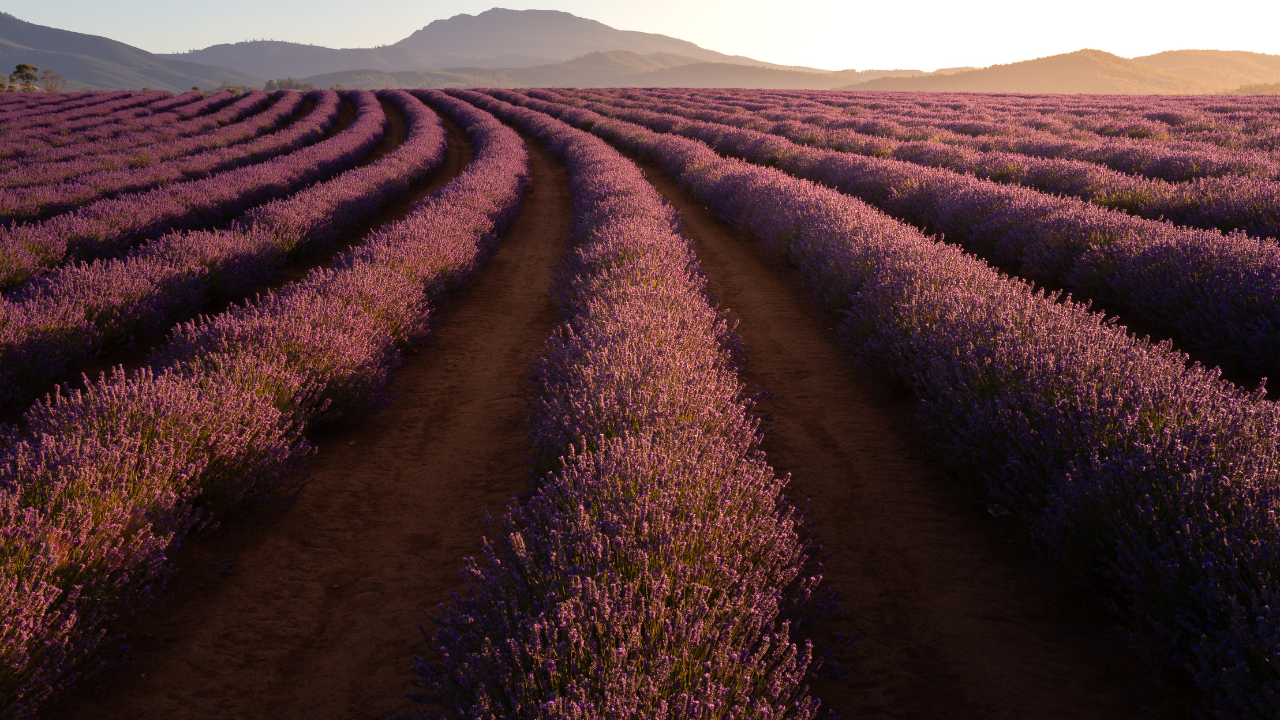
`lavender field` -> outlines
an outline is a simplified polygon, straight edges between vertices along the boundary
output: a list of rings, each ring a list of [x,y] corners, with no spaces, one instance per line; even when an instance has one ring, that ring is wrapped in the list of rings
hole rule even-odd
[[[714,718],[1136,716],[1280,718],[1280,412],[1266,379],[1280,377],[1280,106],[1277,96],[1096,96],[688,89],[534,89],[530,90],[0,93],[0,717],[383,717],[410,712],[457,718]]]

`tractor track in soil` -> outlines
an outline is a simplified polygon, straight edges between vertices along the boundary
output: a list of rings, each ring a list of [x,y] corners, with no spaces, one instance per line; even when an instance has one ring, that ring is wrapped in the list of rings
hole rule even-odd
[[[929,459],[929,450],[912,416],[911,403],[887,376],[858,367],[848,358],[836,334],[837,317],[816,306],[797,272],[765,253],[699,203],[655,165],[625,152],[644,171],[646,178],[678,210],[717,300],[727,309],[750,353],[740,378],[749,385],[773,393],[755,408],[771,428],[762,446],[778,473],[791,473],[790,496],[808,503],[820,542],[836,554],[825,562],[825,582],[839,587],[843,617],[815,625],[806,632],[820,652],[831,648],[838,633],[859,638],[832,656],[847,673],[836,679],[825,673],[812,687],[825,708],[843,717],[909,719],[1184,718],[1194,695],[1179,687],[1191,679],[1172,677],[1140,662],[1122,642],[1098,598],[1061,577],[1039,560],[1028,533],[1014,517],[992,518],[981,491],[946,477]]]
[[[425,649],[418,632],[424,608],[432,611],[463,587],[462,557],[479,554],[486,505],[495,511],[528,486],[525,416],[526,365],[559,320],[548,293],[553,268],[567,249],[571,208],[566,171],[528,138],[533,180],[515,225],[502,236],[499,251],[472,282],[452,295],[425,346],[408,354],[395,380],[399,395],[382,413],[313,438],[320,452],[310,463],[311,481],[290,504],[257,503],[230,514],[217,529],[190,541],[176,561],[178,570],[161,603],[119,628],[129,636],[128,664],[115,669],[109,682],[91,683],[52,708],[47,718],[165,718],[380,719],[413,709],[410,659]],[[451,123],[451,168],[461,169],[458,149],[470,149]]]

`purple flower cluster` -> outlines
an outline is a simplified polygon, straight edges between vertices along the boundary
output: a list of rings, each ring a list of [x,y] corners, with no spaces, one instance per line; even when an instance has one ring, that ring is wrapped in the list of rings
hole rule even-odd
[[[737,338],[708,300],[692,249],[678,231],[678,220],[636,168],[605,144],[550,118],[469,91],[449,91],[516,124],[566,164],[573,194],[575,248],[558,274],[555,294],[566,320],[534,363],[530,434],[539,466],[559,468],[541,477],[532,496],[512,506],[485,544],[485,563],[468,559],[464,573],[471,590],[446,609],[430,642],[441,663],[416,662],[419,679],[461,718],[679,718],[816,717],[817,704],[804,685],[811,649],[797,647],[787,615],[811,598],[820,577],[802,571],[811,550],[798,538],[796,512],[783,495],[785,480],[777,478],[757,448],[758,434],[736,375]]]
[[[106,199],[38,223],[0,228],[0,289],[8,290],[43,274],[71,258],[88,259],[118,255],[141,242],[176,230],[219,225],[263,202],[282,197],[349,168],[368,156],[381,140],[388,122],[376,97],[369,91],[347,91],[357,107],[356,121],[342,133],[317,143],[338,120],[339,96],[328,90],[315,92],[318,97],[315,111],[283,132],[266,137],[283,157],[221,173],[201,180],[175,183],[146,192]]]
[[[1136,639],[1156,658],[1190,671],[1208,699],[1207,711],[1218,718],[1274,719],[1280,696],[1280,407],[1256,394],[1242,392],[1163,345],[1136,339],[1088,308],[1001,274],[953,246],[935,241],[846,195],[773,169],[721,157],[702,143],[654,132],[583,109],[547,103],[506,91],[491,92],[575,124],[659,163],[700,201],[803,271],[820,299],[846,314],[841,331],[851,350],[869,362],[882,363],[915,392],[926,427],[956,470],[985,481],[994,495],[1020,512],[1049,551],[1088,578],[1106,580]]]
[[[303,96],[295,91],[286,91],[269,109],[243,121],[206,134],[132,152],[129,158],[92,155],[82,158],[24,168],[0,175],[0,187],[11,187],[0,202],[0,218],[28,221],[39,217],[62,213],[96,199],[128,192],[138,192],[177,181],[202,178],[239,167],[261,162],[292,150],[297,140],[290,132],[274,132],[292,118],[303,104]],[[305,120],[290,129],[305,136],[307,132]],[[124,169],[99,170],[105,166],[116,166]],[[316,117],[317,121],[328,122],[327,117]]]
[[[168,574],[167,554],[186,534],[211,522],[222,507],[285,484],[310,450],[302,432],[316,423],[368,410],[385,402],[388,377],[398,358],[395,346],[424,332],[429,289],[449,284],[445,276],[473,271],[492,246],[496,218],[512,218],[528,178],[528,160],[518,136],[473,110],[452,115],[472,135],[476,158],[462,174],[434,196],[416,205],[404,221],[374,235],[367,244],[339,258],[333,269],[320,270],[274,294],[176,329],[167,344],[153,353],[151,367],[128,375],[121,370],[68,394],[56,394],[27,412],[27,433],[10,432],[0,447],[0,652],[0,714],[29,718],[55,693],[70,684],[102,637],[104,622],[147,603]]]
[[[109,344],[131,344],[135,338],[158,334],[211,302],[236,300],[266,280],[292,255],[330,242],[373,215],[385,202],[406,190],[411,183],[439,169],[446,155],[445,134],[438,117],[419,101],[402,91],[385,91],[379,94],[406,114],[407,140],[392,152],[369,165],[349,171],[288,197],[251,210],[225,230],[172,233],[119,258],[65,266],[16,292],[0,305],[0,409],[33,399]]]
[[[1132,321],[1140,321],[1174,337],[1183,349],[1201,354],[1236,374],[1252,378],[1280,376],[1280,247],[1276,241],[1183,228],[1103,209],[1083,202],[904,162],[805,147],[770,134],[638,109],[621,110],[599,103],[584,103],[585,107],[657,130],[676,133],[704,142],[720,151],[833,187],[873,204],[893,216],[955,241],[1005,270],[1090,299]],[[556,93],[530,90],[532,96],[555,99]]]
[[[732,113],[736,106],[691,95],[687,102],[675,103],[665,94],[636,91],[576,91],[571,96],[595,100],[621,107],[635,107],[779,135],[798,144],[906,161],[1004,183],[1021,185],[1045,192],[1078,197],[1103,207],[1116,208],[1149,219],[1164,219],[1177,224],[1228,231],[1239,230],[1258,237],[1280,237],[1280,181],[1234,175],[1176,183],[1127,174],[1090,162],[1060,158],[1044,158],[999,151],[984,152],[957,144],[930,140],[894,141],[841,128],[840,121],[810,114],[803,107],[759,114]]]
[[[240,97],[223,91],[202,100],[197,92],[178,97],[184,102],[172,110],[101,128],[84,130],[55,145],[33,149],[18,156],[0,161],[0,171],[7,173],[58,162],[82,158],[86,155],[100,155],[113,163],[113,155],[144,146],[205,133],[227,124],[236,122],[266,106],[270,99],[259,93],[248,93]],[[100,169],[111,169],[118,166],[107,164]]]

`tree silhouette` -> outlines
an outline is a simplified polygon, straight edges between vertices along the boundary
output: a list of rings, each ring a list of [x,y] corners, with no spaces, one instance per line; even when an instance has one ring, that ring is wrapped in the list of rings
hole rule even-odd
[[[39,68],[29,64],[23,63],[17,65],[15,71],[9,77],[9,82],[15,85],[19,85],[24,92],[30,92],[36,89],[35,85],[38,79],[36,74],[39,70]]]

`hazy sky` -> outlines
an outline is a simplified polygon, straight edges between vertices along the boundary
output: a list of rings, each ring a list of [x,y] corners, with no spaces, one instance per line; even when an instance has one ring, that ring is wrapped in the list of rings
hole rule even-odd
[[[965,65],[982,66],[1046,56],[1088,47],[1130,57],[1174,49],[1225,49],[1280,54],[1280,0],[1163,0],[1067,0],[1051,4],[1024,0],[922,0],[893,2],[854,0],[649,0],[641,3],[612,0],[501,0],[500,7],[562,10],[622,29],[661,33],[694,42],[706,48],[772,62],[834,69],[903,68],[931,69]],[[275,39],[337,47],[362,47],[394,43],[433,20],[464,13],[476,14],[497,4],[498,0],[107,0],[40,0],[18,4],[0,1],[0,9],[34,23],[110,37],[154,52],[172,52],[249,39]]]

